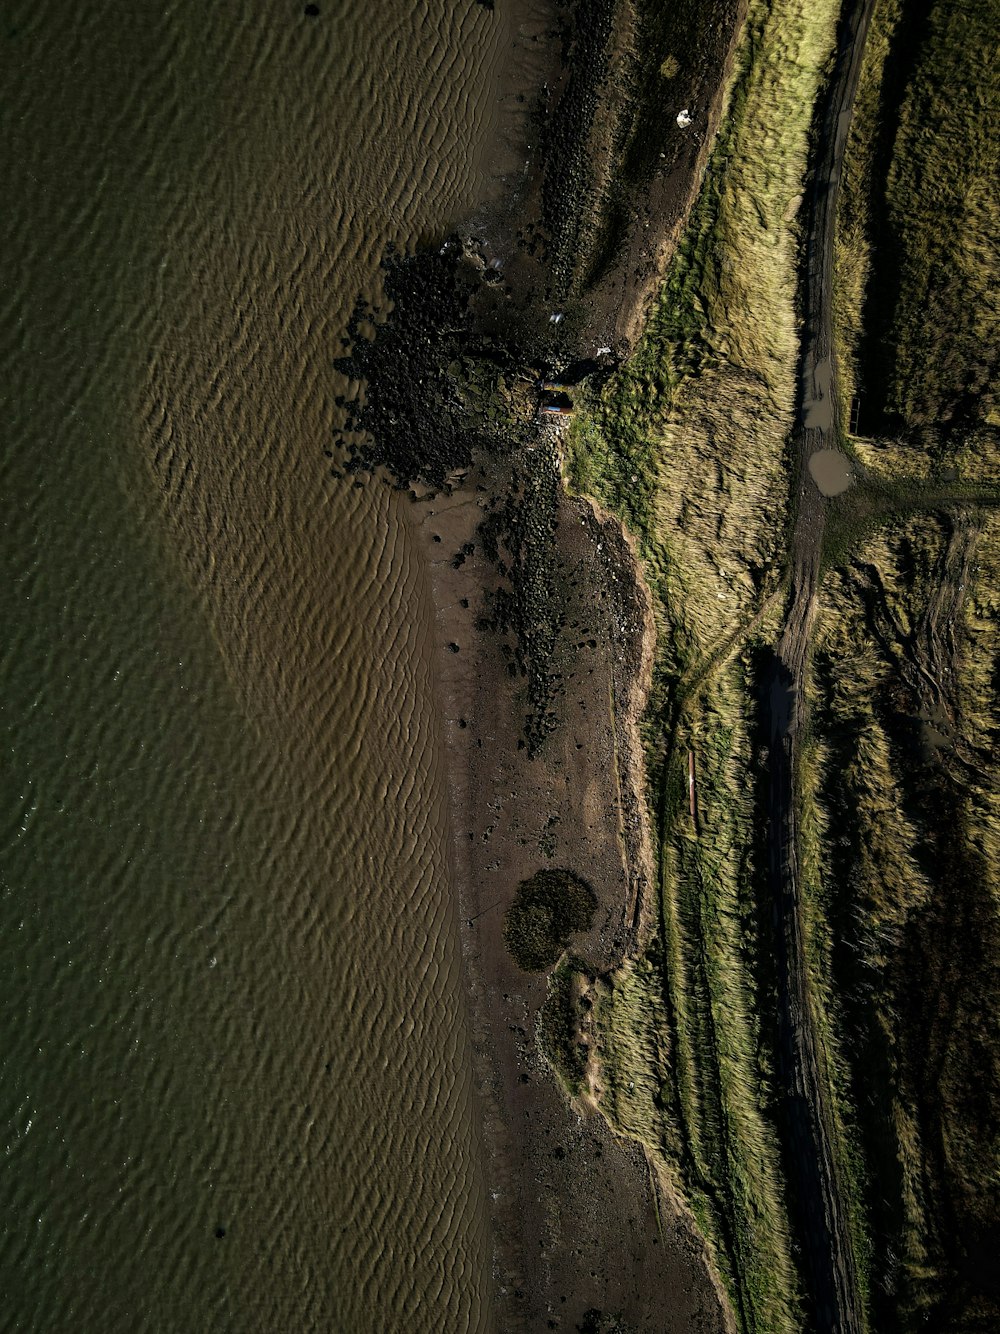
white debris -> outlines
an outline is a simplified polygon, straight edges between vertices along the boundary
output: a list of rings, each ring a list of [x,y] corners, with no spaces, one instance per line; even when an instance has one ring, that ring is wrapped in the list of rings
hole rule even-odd
[[[564,317],[563,313],[554,313],[550,315],[550,322],[554,324],[558,324]]]
[[[610,355],[612,350],[610,346],[604,347],[598,347],[597,351],[597,355]]]
[[[677,125],[681,128],[685,128],[692,123],[692,117],[688,109],[683,109],[677,114],[676,121]]]

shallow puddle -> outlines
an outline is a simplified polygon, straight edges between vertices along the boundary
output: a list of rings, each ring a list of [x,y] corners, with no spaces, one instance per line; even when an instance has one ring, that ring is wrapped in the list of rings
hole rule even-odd
[[[848,457],[838,449],[822,449],[809,456],[808,465],[811,476],[822,494],[829,497],[836,496],[847,490],[854,480],[854,474]]]

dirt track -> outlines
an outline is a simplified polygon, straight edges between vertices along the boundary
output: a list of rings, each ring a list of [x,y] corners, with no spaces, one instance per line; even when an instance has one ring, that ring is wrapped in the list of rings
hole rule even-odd
[[[822,109],[811,193],[804,288],[804,320],[799,405],[795,447],[799,491],[790,548],[792,579],[788,614],[765,687],[763,702],[770,748],[769,835],[769,874],[775,908],[776,950],[780,990],[779,1057],[786,1098],[789,1158],[794,1167],[798,1220],[816,1328],[820,1334],[861,1334],[865,1325],[845,1207],[833,1152],[832,1117],[813,1019],[803,943],[802,910],[797,861],[796,774],[803,716],[803,686],[820,572],[820,558],[827,503],[810,477],[808,463],[813,452],[837,447],[837,376],[832,344],[832,287],[834,237],[839,181],[873,0],[847,0],[839,29],[836,64]]]

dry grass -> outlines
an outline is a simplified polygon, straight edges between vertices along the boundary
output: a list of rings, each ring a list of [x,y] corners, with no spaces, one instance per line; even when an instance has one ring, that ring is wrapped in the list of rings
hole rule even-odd
[[[903,468],[915,476],[955,465],[969,479],[990,479],[1000,461],[1000,400],[997,393],[1000,321],[1000,199],[994,186],[1000,172],[1000,47],[995,0],[935,0],[925,17],[904,0],[879,0],[874,13],[845,167],[839,214],[836,311],[845,403],[856,389],[864,395],[860,430],[888,440],[872,459],[897,476]]]
[[[949,1309],[949,1329],[986,1328],[999,1311],[965,1274],[956,1288],[955,1265],[996,1227],[1000,1209],[1000,1141],[994,1109],[1000,1092],[1000,1026],[991,1018],[1000,1002],[998,856],[1000,852],[1000,787],[992,760],[1000,719],[997,666],[1000,649],[1000,522],[970,513],[950,519],[910,518],[869,537],[851,562],[826,577],[817,637],[813,683],[815,824],[812,862],[818,917],[814,933],[815,986],[826,986],[825,1013],[836,1018],[839,1046],[826,1034],[833,1086],[845,1107],[852,1096],[862,1120],[844,1127],[850,1158],[880,1244],[872,1269],[880,1277],[875,1306],[905,1329],[919,1329]],[[953,653],[927,654],[929,608],[950,580],[957,595]],[[920,714],[951,730],[951,744],[929,746]]]

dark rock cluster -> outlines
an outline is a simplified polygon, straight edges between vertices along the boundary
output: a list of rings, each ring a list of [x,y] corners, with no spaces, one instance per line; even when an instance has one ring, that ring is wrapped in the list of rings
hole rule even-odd
[[[557,468],[550,452],[541,447],[530,453],[514,468],[510,490],[502,502],[489,513],[480,526],[479,535],[485,555],[494,562],[503,580],[488,595],[485,625],[500,637],[500,647],[511,676],[523,678],[529,707],[524,719],[524,738],[530,754],[535,754],[558,723],[555,707],[561,688],[561,676],[555,669],[557,647],[566,622],[565,596],[561,584],[556,544],[559,481]]]
[[[347,470],[356,473],[386,469],[401,488],[417,481],[438,490],[445,486],[449,476],[470,466],[474,449],[507,449],[517,435],[500,392],[500,376],[518,365],[513,349],[494,331],[481,334],[471,304],[483,278],[458,239],[453,239],[409,257],[391,251],[383,261],[385,297],[392,303],[391,315],[383,324],[373,325],[371,307],[363,300],[358,303],[349,326],[349,351],[333,364],[347,379],[365,384],[364,402],[338,402],[345,414],[339,432],[347,453]]]

